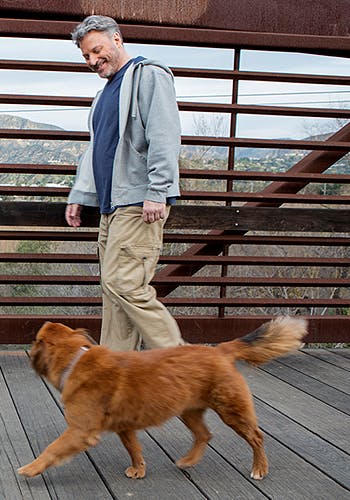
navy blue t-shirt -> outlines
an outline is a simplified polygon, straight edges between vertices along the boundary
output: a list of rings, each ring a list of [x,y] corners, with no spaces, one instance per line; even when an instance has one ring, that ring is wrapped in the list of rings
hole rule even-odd
[[[131,59],[107,82],[99,99],[96,105],[93,116],[94,145],[93,152],[93,169],[95,182],[101,213],[110,213],[114,211],[111,205],[111,191],[112,175],[115,153],[119,139],[119,101],[120,89],[123,77],[127,69],[135,60]]]
[[[140,56],[127,62],[106,84],[94,110],[93,119],[94,144],[93,151],[93,171],[97,194],[101,213],[106,214],[112,213],[117,207],[111,207],[111,187],[115,153],[119,140],[119,103],[120,89],[123,77],[128,67],[132,64],[144,59],[144,57]],[[167,203],[171,205],[176,202],[176,198],[168,198]],[[140,200],[136,205],[142,206],[144,202]]]

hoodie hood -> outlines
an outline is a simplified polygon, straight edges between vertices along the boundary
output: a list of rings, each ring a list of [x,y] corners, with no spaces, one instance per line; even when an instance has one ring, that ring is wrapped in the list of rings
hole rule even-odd
[[[137,102],[138,90],[143,67],[149,65],[156,66],[162,69],[168,73],[174,79],[173,73],[171,71],[167,66],[157,60],[144,58],[139,56],[134,62],[134,75],[132,92],[131,111],[131,115],[135,120],[136,116]]]

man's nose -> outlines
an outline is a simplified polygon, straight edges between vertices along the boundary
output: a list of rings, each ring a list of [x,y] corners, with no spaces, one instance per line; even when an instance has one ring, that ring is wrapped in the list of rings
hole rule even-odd
[[[89,58],[88,62],[89,66],[95,66],[96,62],[97,62],[98,58],[97,56],[89,56]]]

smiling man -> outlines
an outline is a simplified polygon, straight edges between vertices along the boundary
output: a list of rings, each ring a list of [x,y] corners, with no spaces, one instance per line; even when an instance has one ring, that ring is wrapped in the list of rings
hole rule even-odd
[[[98,93],[92,105],[89,119],[90,143],[79,163],[75,182],[68,199],[65,218],[70,226],[77,227],[81,225],[81,212],[84,205],[99,206],[101,214],[98,243],[103,301],[101,343],[115,350],[131,350],[140,348],[142,340],[148,348],[175,346],[184,343],[176,322],[164,306],[157,300],[155,291],[150,282],[154,275],[163,239],[163,228],[170,209],[179,194],[178,160],[180,143],[180,124],[172,73],[165,65],[141,57],[131,58],[124,48],[122,36],[117,23],[111,18],[103,16],[89,16],[72,32],[72,39],[80,49],[88,66],[101,77],[108,80],[103,90]]]

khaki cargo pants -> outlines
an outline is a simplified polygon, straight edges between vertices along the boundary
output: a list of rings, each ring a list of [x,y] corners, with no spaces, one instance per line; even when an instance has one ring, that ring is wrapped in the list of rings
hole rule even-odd
[[[147,225],[142,218],[142,207],[132,206],[119,208],[112,214],[102,214],[100,223],[98,244],[103,302],[103,308],[101,338],[101,344],[114,350],[123,351],[140,349],[142,340],[148,349],[180,345],[184,343],[177,324],[167,309],[157,300],[155,290],[149,283],[154,275],[162,243],[164,219]]]

